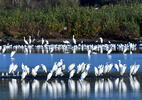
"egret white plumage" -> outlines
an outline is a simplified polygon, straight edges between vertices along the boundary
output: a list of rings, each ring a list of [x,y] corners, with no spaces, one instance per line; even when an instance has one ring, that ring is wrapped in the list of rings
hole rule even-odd
[[[49,43],[49,41],[48,40],[45,41],[46,43],[47,46]]]
[[[27,46],[29,44],[27,40],[26,40],[24,36],[24,42]]]
[[[70,71],[69,75],[69,79],[72,78],[75,73],[75,69],[74,69]]]
[[[85,79],[88,74],[87,70],[86,72],[85,70],[81,75],[80,79],[83,80]]]
[[[44,72],[47,73],[47,69],[45,65],[43,64],[41,64],[41,66]]]
[[[76,39],[74,38],[74,34],[72,39],[74,44],[76,44]]]
[[[99,72],[97,67],[94,66],[95,77],[96,76],[98,76]]]
[[[36,65],[38,66],[35,66],[34,70],[37,72],[39,70],[40,66],[41,65]]]
[[[65,70],[65,64],[61,66],[62,70]]]
[[[88,50],[88,56],[92,55],[91,54],[91,50]]]
[[[101,37],[99,38],[101,43],[103,43],[103,38]]]
[[[5,45],[2,49],[2,53],[4,54],[6,50],[6,49]]]
[[[10,55],[11,59],[13,57],[16,52],[17,51],[12,51]]]
[[[75,64],[70,64],[68,68],[68,71],[71,71],[75,66]]]
[[[37,70],[36,72],[35,68],[32,68],[32,75],[35,77],[37,74]]]
[[[11,63],[9,67],[9,74],[13,72],[14,64],[15,63]]]
[[[59,67],[63,64],[63,59],[59,59],[61,60],[57,63],[58,68]]]
[[[136,74],[136,73],[138,70],[140,66],[139,64],[134,66],[136,67],[135,68],[133,72],[133,75]]]
[[[111,48],[107,51],[107,55],[108,55],[112,52],[112,48]]]
[[[63,43],[66,44],[70,44],[70,43],[68,40],[64,40]]]
[[[50,78],[51,79],[53,73],[51,72],[49,74],[48,72],[47,78],[47,82]]]
[[[31,44],[32,40],[31,41],[31,36],[29,36],[29,44]]]
[[[127,67],[125,63],[122,67],[120,67],[121,70],[120,75],[123,75],[125,72]]]
[[[21,80],[25,79],[25,77],[26,77],[28,73],[25,71],[23,71],[21,76]]]
[[[55,63],[57,62],[55,62],[52,68],[51,72],[53,72],[57,70],[58,68],[57,64]]]
[[[57,75],[63,76],[64,75],[62,71],[62,68],[61,67],[57,69],[55,75],[55,76],[59,76]]]
[[[82,68],[81,64],[80,63],[77,67],[77,75],[80,71],[81,73]]]
[[[116,63],[114,66],[114,67],[117,71],[118,73],[119,71],[119,67]]]
[[[125,47],[123,51],[123,55],[124,54],[126,53],[128,49]]]
[[[90,64],[87,64],[86,69],[86,71],[89,71],[90,67]]]
[[[43,45],[45,41],[42,37],[41,44]]]

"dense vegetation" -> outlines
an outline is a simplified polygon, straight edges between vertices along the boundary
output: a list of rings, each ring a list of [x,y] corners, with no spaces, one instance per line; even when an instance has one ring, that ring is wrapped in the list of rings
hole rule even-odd
[[[46,38],[69,38],[74,34],[76,37],[81,38],[92,38],[101,36],[106,38],[119,39],[126,39],[136,37],[140,37],[142,32],[142,4],[138,4],[134,3],[136,4],[120,5],[121,4],[113,5],[105,5],[100,7],[92,6],[79,6],[75,4],[70,6],[64,5],[46,9],[28,9],[30,8],[24,9],[0,9],[0,37],[7,37],[7,36],[15,38],[21,38],[24,36],[32,35],[30,36],[37,38],[43,37]]]

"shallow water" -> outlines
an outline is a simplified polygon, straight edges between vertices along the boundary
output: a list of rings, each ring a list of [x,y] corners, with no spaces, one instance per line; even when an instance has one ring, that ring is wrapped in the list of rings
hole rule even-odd
[[[82,81],[81,81],[77,79],[73,80],[69,80],[66,78],[63,80],[59,78],[49,80],[49,82],[46,81],[46,79],[35,80],[31,79],[26,79],[22,81],[19,79],[5,79],[1,77],[0,82],[0,98],[3,100],[19,100],[17,99],[24,100],[38,100],[57,99],[55,100],[61,99],[65,99],[70,100],[77,99],[81,100],[88,99],[95,100],[93,99],[108,100],[125,100],[129,99],[132,100],[136,99],[137,100],[141,100],[142,96],[142,87],[141,89],[142,82],[142,78],[141,74],[138,74],[134,77],[124,77],[118,78],[114,77],[106,78],[100,77],[102,78],[88,78]],[[138,64],[142,65],[142,54],[113,54],[109,55],[105,54],[91,54],[91,56],[88,56],[88,54],[50,54],[32,53],[27,55],[22,53],[16,53],[12,59],[10,58],[10,54],[8,53],[4,53],[6,54],[0,54],[0,72],[8,72],[9,66],[13,61],[14,64],[18,64],[19,68],[18,66],[17,72],[22,71],[20,67],[22,63],[29,66],[30,68],[31,69],[37,65],[40,64],[45,64],[47,68],[47,72],[48,71],[52,68],[53,64],[61,59],[63,59],[66,66],[66,70],[70,64],[75,63],[77,67],[77,65],[83,62],[91,64],[90,72],[94,72],[94,66],[97,66],[101,64],[106,64],[106,62],[115,64],[116,62],[118,65],[118,60],[121,60],[122,64],[127,64],[127,72],[129,72],[129,66],[135,63]],[[139,73],[140,71],[141,73],[142,69],[140,66]],[[113,67],[112,72],[116,71]],[[42,72],[42,69],[40,68],[39,72]]]
[[[2,100],[6,100],[10,99],[15,100],[21,99],[19,100],[36,100],[59,99],[65,99],[69,100],[76,99],[82,100],[83,99],[92,99],[111,100],[115,100],[113,99],[119,100],[123,100],[127,99],[128,100],[132,100],[136,99],[137,100],[141,100],[142,96],[142,92],[141,83],[140,77],[134,77],[130,79],[125,78],[123,79],[106,79],[86,80],[82,81],[76,80],[53,80],[48,82],[44,80],[29,80],[31,81],[24,80],[24,81],[13,79],[0,79],[0,96]]]
[[[14,55],[14,59],[12,59],[10,58],[10,54],[6,53],[7,54],[1,54],[0,57],[0,72],[8,72],[9,66],[13,61],[15,63],[13,64],[18,64],[19,66],[17,70],[18,71],[22,71],[20,66],[21,66],[22,62],[23,63],[29,67],[32,68],[39,64],[45,64],[47,68],[47,71],[51,71],[50,70],[55,62],[60,61],[58,60],[63,59],[64,61],[65,66],[66,64],[66,69],[70,64],[75,63],[77,67],[77,65],[82,63],[83,62],[91,64],[91,67],[89,71],[94,71],[94,66],[97,66],[101,64],[106,64],[106,62],[115,64],[116,62],[118,65],[118,60],[121,60],[122,64],[127,64],[128,68],[127,67],[127,71],[129,71],[129,66],[135,63],[138,64],[142,65],[142,54],[113,54],[109,55],[103,54],[91,54],[91,55],[89,58],[87,54],[34,54],[34,53],[26,55],[26,54],[17,53]],[[142,68],[140,68],[139,71],[142,71]],[[42,71],[41,68],[40,71]],[[114,70],[113,68],[112,71]]]

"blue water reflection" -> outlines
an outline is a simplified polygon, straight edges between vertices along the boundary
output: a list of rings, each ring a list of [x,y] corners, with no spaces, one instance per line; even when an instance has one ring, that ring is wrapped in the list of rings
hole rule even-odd
[[[10,54],[1,54],[0,57],[0,72],[8,72],[9,65],[13,62],[19,65],[20,67],[22,63],[29,66],[30,67],[34,67],[39,64],[45,64],[47,68],[48,72],[51,69],[55,61],[60,61],[58,60],[63,59],[66,66],[68,66],[73,63],[75,63],[77,65],[83,62],[92,64],[91,65],[91,67],[89,71],[94,71],[94,66],[97,66],[101,64],[106,64],[106,62],[111,63],[118,63],[118,60],[121,60],[122,64],[127,64],[127,66],[128,66],[135,63],[142,65],[142,60],[141,62],[142,56],[142,54],[126,54],[128,55],[120,54],[113,54],[109,55],[103,54],[92,54],[89,58],[87,54],[27,54],[29,55],[18,53],[14,55],[14,59],[12,59],[10,58]],[[19,66],[18,71],[21,71],[21,69]],[[140,67],[139,71],[142,70]],[[129,68],[126,69],[129,70]]]
[[[22,80],[12,79],[5,79],[1,80],[0,78],[1,85],[0,83],[0,93],[1,99],[6,100],[18,100],[16,99],[25,100],[37,100],[56,99],[69,99],[67,100],[74,99],[92,99],[111,100],[115,100],[113,99],[120,100],[127,99],[134,100],[132,99],[140,100],[142,96],[141,85],[141,76],[137,77],[130,77],[130,79],[124,78],[111,79],[107,79],[101,78],[103,79],[89,80],[53,80],[49,82],[48,82],[44,80],[29,80],[31,81],[26,80],[20,81]]]

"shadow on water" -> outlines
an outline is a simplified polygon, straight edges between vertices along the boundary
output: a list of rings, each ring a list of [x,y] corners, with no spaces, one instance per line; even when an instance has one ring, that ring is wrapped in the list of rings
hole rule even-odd
[[[20,81],[22,80],[12,79],[0,79],[0,95],[2,98],[3,99],[11,99],[15,100],[18,99],[25,100],[23,99],[30,100],[34,100],[34,99],[38,100],[53,99],[74,99],[72,98],[81,99],[96,99],[94,98],[103,99],[115,99],[120,100],[124,98],[126,99],[137,98],[135,99],[140,99],[142,96],[141,88],[142,76],[136,76],[138,77],[123,78],[109,79],[111,78],[103,79],[105,78],[100,79],[90,80],[71,80],[73,79],[67,80],[52,80],[48,82],[44,80],[29,80],[31,81],[26,80]],[[3,94],[5,94],[8,96],[3,96]]]

